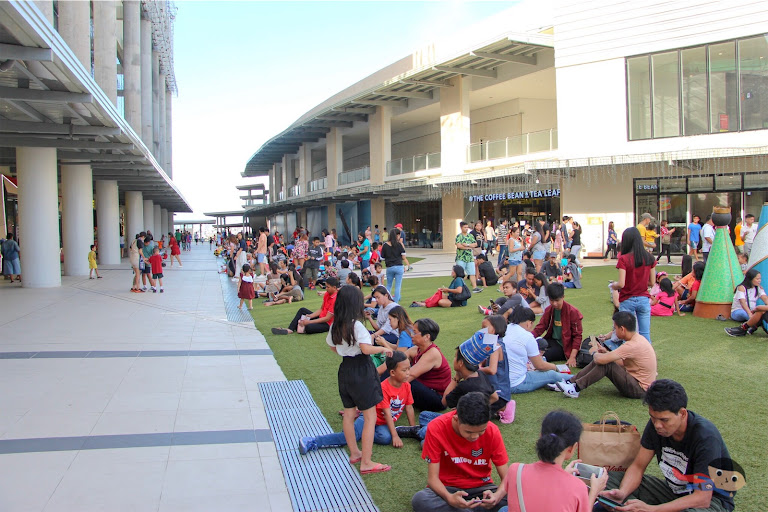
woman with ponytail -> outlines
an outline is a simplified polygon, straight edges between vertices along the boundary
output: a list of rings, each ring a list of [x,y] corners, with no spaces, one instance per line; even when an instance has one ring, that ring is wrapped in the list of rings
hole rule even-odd
[[[536,450],[539,458],[538,462],[531,464],[516,463],[511,465],[504,481],[495,493],[491,494],[482,501],[490,506],[507,496],[509,509],[503,508],[499,512],[520,512],[524,510],[531,512],[591,512],[598,494],[604,490],[608,479],[608,472],[604,471],[602,477],[591,476],[589,488],[575,476],[577,472],[575,466],[580,460],[571,461],[564,469],[562,465],[576,453],[578,442],[582,432],[582,425],[579,419],[568,411],[556,410],[547,414],[542,423],[540,438],[536,441]],[[521,485],[522,493],[518,493],[518,481]],[[520,496],[524,505],[520,505]]]

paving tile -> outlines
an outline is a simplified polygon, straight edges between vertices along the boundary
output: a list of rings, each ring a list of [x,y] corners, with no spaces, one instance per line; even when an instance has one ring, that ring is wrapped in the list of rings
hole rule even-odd
[[[76,455],[74,451],[65,452],[33,453],[0,455],[0,502],[3,511],[42,511],[49,499],[56,489]]]
[[[69,436],[85,436],[89,434],[102,414],[100,413],[65,412],[55,413],[34,413],[30,412],[20,419],[2,435],[2,439],[8,439]]]
[[[166,411],[141,411],[119,412],[107,412],[103,413],[91,432],[92,436],[120,434],[135,434],[168,432],[172,432],[176,418],[176,410]]]
[[[160,503],[159,512],[209,512],[214,510],[218,512],[242,512],[246,511],[273,512],[291,511],[290,500],[288,508],[273,508],[265,503],[266,486],[263,491],[249,494],[233,494],[229,493],[207,496],[168,496],[164,493]]]
[[[261,463],[259,458],[230,459],[192,460],[169,460],[162,490],[163,500],[207,496],[235,495],[239,493],[247,493],[251,494],[266,493],[267,489],[262,471]],[[205,481],[205,485],[200,484]]]
[[[246,408],[238,409],[189,410],[178,410],[174,431],[180,432],[185,431],[218,430],[253,429],[253,424],[250,413],[250,409]]]
[[[149,411],[162,411],[177,410],[180,399],[181,392],[140,392],[128,390],[122,390],[117,393],[115,393],[106,408],[105,412]]]
[[[189,460],[212,459],[253,458],[258,458],[260,455],[257,442],[251,443],[223,444],[189,445],[176,445],[170,447],[169,460]]]
[[[239,390],[237,391],[182,391],[178,409],[224,409],[249,408],[249,401],[245,390]]]

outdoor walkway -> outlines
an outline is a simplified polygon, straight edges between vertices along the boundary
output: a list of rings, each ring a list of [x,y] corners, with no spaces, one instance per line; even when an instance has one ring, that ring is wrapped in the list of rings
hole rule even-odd
[[[285,380],[265,340],[247,317],[225,302],[227,281],[217,273],[215,260],[206,243],[182,254],[183,268],[166,268],[165,293],[130,294],[131,271],[125,265],[102,270],[103,279],[64,278],[61,289],[29,290],[0,279],[0,511],[288,511],[292,509],[259,392],[258,382]]]

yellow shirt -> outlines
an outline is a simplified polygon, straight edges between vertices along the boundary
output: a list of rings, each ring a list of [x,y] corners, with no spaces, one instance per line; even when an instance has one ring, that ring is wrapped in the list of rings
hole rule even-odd
[[[659,236],[654,230],[646,230],[645,237],[645,241],[649,243],[655,243],[655,239]]]
[[[88,255],[88,259],[89,263],[96,263],[96,255],[95,251],[90,251]]]
[[[743,246],[744,242],[741,237],[741,233],[742,225],[740,222],[739,224],[737,224],[734,230],[735,234],[735,241],[734,245],[738,247],[739,246]]]
[[[637,225],[637,228],[640,233],[641,237],[644,241],[647,240],[646,229],[645,225],[644,225],[641,223]]]

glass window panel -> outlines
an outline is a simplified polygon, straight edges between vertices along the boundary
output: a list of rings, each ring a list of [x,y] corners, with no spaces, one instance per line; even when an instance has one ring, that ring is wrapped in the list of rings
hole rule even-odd
[[[653,179],[639,179],[635,180],[635,188],[637,194],[656,194],[658,189],[658,185],[657,181],[654,177]]]
[[[768,188],[768,177],[764,174],[750,173],[744,175],[744,190],[763,189]]]
[[[711,124],[710,129],[712,133],[738,131],[738,83],[735,56],[735,42],[709,45],[710,88],[710,108]]]
[[[660,190],[663,192],[686,192],[686,178],[670,178],[668,179],[660,179]]]
[[[647,139],[651,138],[651,113],[649,56],[627,58],[628,90],[629,124],[629,140]]]
[[[741,86],[741,130],[747,130],[768,128],[768,36],[761,36],[739,41],[739,66]]]
[[[652,63],[653,95],[653,138],[676,136],[680,136],[680,108],[678,51],[653,55],[651,59]]]
[[[744,213],[754,215],[757,223],[759,219],[762,207],[764,203],[768,202],[768,191],[763,190],[759,191],[749,191],[745,192],[745,198]]]
[[[716,190],[720,191],[729,190],[741,190],[741,174],[730,174],[728,175],[719,175],[715,176],[715,180]]]
[[[695,135],[708,133],[707,90],[706,61],[706,48],[702,46],[681,51],[682,65],[682,102],[684,135]]]
[[[713,176],[702,176],[698,177],[688,177],[688,188],[689,192],[700,191],[705,191],[710,192],[714,190],[713,185]]]

